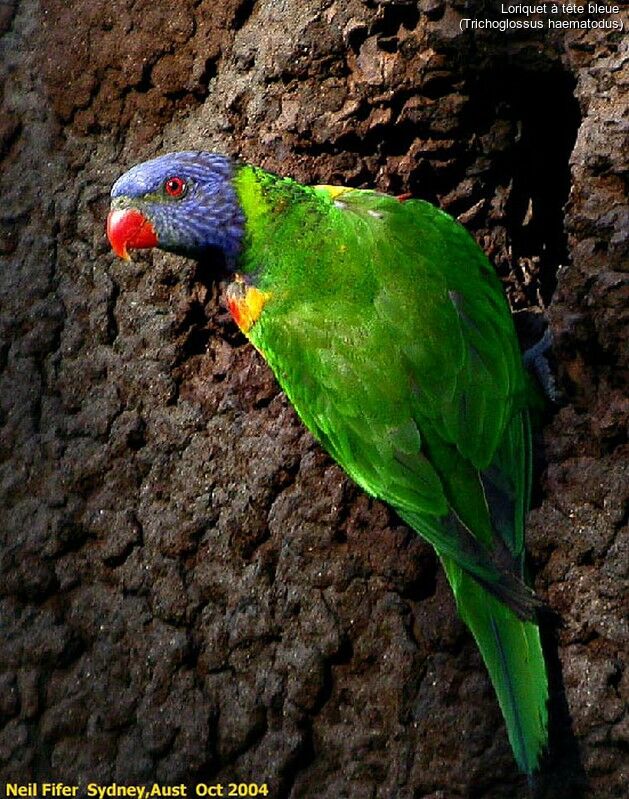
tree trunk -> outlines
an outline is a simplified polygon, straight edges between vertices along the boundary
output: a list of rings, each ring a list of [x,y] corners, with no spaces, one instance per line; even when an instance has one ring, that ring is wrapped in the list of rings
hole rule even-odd
[[[217,149],[306,182],[343,183],[424,197],[462,219],[494,262],[509,295],[524,346],[533,343],[549,318],[562,405],[548,413],[537,442],[538,474],[527,539],[535,588],[555,613],[543,623],[551,675],[551,751],[540,781],[540,797],[627,797],[626,618],[622,605],[627,569],[627,298],[627,72],[627,34],[608,27],[548,29],[548,20],[587,20],[583,14],[516,16],[457,0],[224,0],[17,0],[0,5],[3,86],[0,143],[3,199],[0,211],[0,482],[1,488],[0,781],[120,784],[196,785],[265,784],[274,799],[527,797],[526,781],[516,770],[497,703],[475,645],[460,620],[433,551],[385,507],[362,494],[306,433],[260,357],[234,328],[209,268],[163,254],[139,255],[133,264],[114,259],[103,234],[109,186],[130,164],[173,149]],[[465,20],[542,20],[544,29],[462,28]],[[627,23],[627,12],[589,15],[590,20]]]

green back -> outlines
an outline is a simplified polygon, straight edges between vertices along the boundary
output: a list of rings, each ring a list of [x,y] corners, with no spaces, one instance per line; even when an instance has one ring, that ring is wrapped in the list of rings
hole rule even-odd
[[[526,380],[509,310],[494,270],[469,234],[448,216],[424,201],[403,201],[371,191],[349,190],[333,198],[325,188],[307,187],[245,167],[236,180],[248,221],[247,246],[241,270],[272,296],[249,337],[266,358],[305,424],[358,484],[393,507],[438,548],[484,581],[499,583],[509,553],[514,567],[522,555],[522,523],[527,490],[524,479],[527,441],[523,428]],[[509,523],[492,524],[486,496],[491,477],[499,508],[494,515],[512,514]]]

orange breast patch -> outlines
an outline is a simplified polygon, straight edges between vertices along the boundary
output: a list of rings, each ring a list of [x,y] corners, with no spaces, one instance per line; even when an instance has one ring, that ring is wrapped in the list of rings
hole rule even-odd
[[[236,280],[227,287],[227,305],[234,320],[243,333],[247,333],[259,318],[266,303],[270,297],[270,293],[262,291],[254,286],[248,286],[241,276],[236,276]]]

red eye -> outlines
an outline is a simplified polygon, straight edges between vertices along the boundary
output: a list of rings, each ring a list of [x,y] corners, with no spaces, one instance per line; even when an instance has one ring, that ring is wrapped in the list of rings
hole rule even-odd
[[[166,193],[171,196],[177,198],[182,196],[186,189],[186,183],[181,177],[174,176],[167,179],[164,184],[164,188]]]

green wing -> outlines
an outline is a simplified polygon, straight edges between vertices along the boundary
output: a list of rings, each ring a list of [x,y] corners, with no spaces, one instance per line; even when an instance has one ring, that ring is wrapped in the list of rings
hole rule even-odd
[[[509,312],[500,286],[489,264],[466,232],[451,219],[423,201],[402,202],[373,192],[347,191],[332,202],[316,247],[308,256],[295,252],[300,285],[276,288],[274,297],[250,335],[261,349],[306,425],[355,481],[371,494],[388,502],[444,555],[452,558],[521,612],[530,615],[531,594],[513,575],[519,571],[522,552],[522,520],[525,490],[520,479],[526,447],[513,433],[508,457],[503,441],[514,416],[521,420],[525,382]],[[517,508],[518,524],[493,526],[485,493],[492,487],[498,507]],[[316,285],[308,285],[308,272],[316,274]],[[335,252],[326,251],[326,242],[331,242]]]
[[[474,634],[494,684],[517,762],[526,773],[534,771],[545,744],[547,685],[538,629],[533,622],[536,600],[523,581],[523,528],[529,493],[530,451],[525,376],[509,310],[491,266],[470,236],[448,216],[422,201],[403,202],[372,192],[348,191],[331,195],[322,188],[312,208],[296,206],[285,223],[274,217],[266,249],[257,253],[267,264],[260,284],[272,296],[249,336],[268,361],[305,424],[345,470],[367,492],[389,503],[407,523],[432,543],[443,561],[460,613]]]

